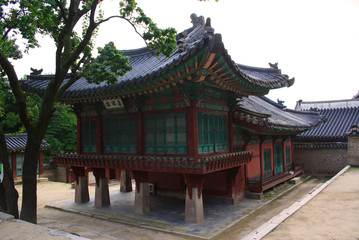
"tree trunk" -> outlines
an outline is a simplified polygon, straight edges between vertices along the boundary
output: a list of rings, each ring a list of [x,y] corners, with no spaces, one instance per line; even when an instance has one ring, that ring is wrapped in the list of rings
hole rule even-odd
[[[23,191],[22,204],[20,218],[22,220],[36,224],[37,222],[37,167],[39,159],[39,155],[42,138],[38,135],[35,136],[28,131],[27,140],[27,144],[25,150],[24,159],[22,180],[23,184]]]
[[[7,153],[7,149],[5,137],[2,126],[0,123],[0,160],[3,164],[4,168],[4,176],[3,183],[0,184],[0,208],[4,210],[5,210],[5,212],[12,215],[16,218],[19,218],[18,205],[18,193],[14,186],[14,181]]]

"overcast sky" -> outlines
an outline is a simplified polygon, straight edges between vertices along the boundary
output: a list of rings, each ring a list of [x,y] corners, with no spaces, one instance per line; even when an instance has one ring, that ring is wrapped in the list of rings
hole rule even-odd
[[[191,13],[211,18],[212,26],[216,33],[220,33],[226,48],[234,61],[242,64],[259,67],[268,67],[268,62],[274,63],[278,62],[283,73],[295,78],[295,84],[289,88],[274,90],[267,96],[273,100],[282,99],[289,108],[294,108],[297,100],[310,101],[349,99],[359,91],[359,0],[225,0],[201,2],[194,0],[138,0],[139,6],[162,28],[173,27],[180,32],[192,26],[190,18]],[[102,26],[96,40],[97,46],[101,46],[112,40],[119,49],[130,49],[143,47],[144,43],[127,23],[116,20]],[[39,68],[44,68],[44,73],[53,73],[55,67],[53,46],[50,40],[45,38],[41,40],[42,48],[33,50],[22,60],[16,62],[19,77],[30,73],[30,67]],[[105,0],[103,6],[107,15],[116,9],[115,1]]]

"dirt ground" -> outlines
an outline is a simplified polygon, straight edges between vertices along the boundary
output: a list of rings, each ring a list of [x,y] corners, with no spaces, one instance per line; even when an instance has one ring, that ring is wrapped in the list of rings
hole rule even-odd
[[[291,239],[299,239],[326,240],[330,239],[341,240],[359,240],[359,167],[351,168],[305,205],[264,238],[266,240]]]
[[[331,184],[321,193],[296,213],[280,225],[264,239],[359,239],[359,168],[351,168],[350,174],[346,173]],[[61,211],[50,208],[46,208],[45,205],[50,203],[72,199],[74,198],[74,191],[69,184],[50,182],[42,182],[38,184],[38,224],[42,226],[63,231],[87,238],[96,240],[131,239],[151,239],[155,240],[164,239],[174,240],[187,239],[197,239],[194,238],[146,229],[75,214]],[[296,201],[309,192],[321,182],[317,179],[313,179],[298,186],[282,196],[263,207],[253,214],[221,233],[213,239],[239,239],[253,231],[264,223],[283,210],[287,208]],[[119,191],[120,186],[118,184],[110,185],[110,191]],[[94,196],[94,186],[89,186],[90,196]],[[18,237],[14,235],[12,239],[29,239],[28,236]],[[21,196],[21,185],[17,185],[17,188]],[[21,207],[21,197],[19,203]]]

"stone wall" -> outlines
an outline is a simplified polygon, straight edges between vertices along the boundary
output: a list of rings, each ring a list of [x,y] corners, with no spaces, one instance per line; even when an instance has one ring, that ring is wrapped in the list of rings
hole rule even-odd
[[[359,128],[356,126],[352,126],[351,130],[347,133],[348,139],[348,164],[355,166],[359,166]]]
[[[347,165],[347,149],[294,149],[294,165],[304,165],[305,174],[309,175],[318,176],[333,176]]]
[[[41,176],[48,178],[49,181],[62,182],[66,182],[66,168],[64,167],[55,167],[57,168],[47,169],[45,167],[44,172],[45,173]]]

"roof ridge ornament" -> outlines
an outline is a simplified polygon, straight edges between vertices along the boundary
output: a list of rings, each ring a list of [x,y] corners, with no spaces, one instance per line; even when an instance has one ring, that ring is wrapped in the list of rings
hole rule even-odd
[[[193,13],[190,15],[191,21],[191,22],[193,25],[193,29],[197,27],[197,26],[201,26],[203,30],[205,26],[205,24],[204,17],[202,16],[197,16],[197,14]]]
[[[348,132],[346,132],[346,136],[359,136],[359,127],[356,125],[352,125]]]
[[[40,69],[36,69],[31,67],[30,70],[33,71],[29,74],[32,75],[40,75],[42,73],[43,69],[42,68]]]
[[[274,63],[270,63],[269,61],[268,65],[269,63],[270,68],[278,70],[279,69],[278,66],[278,62],[273,64]]]

